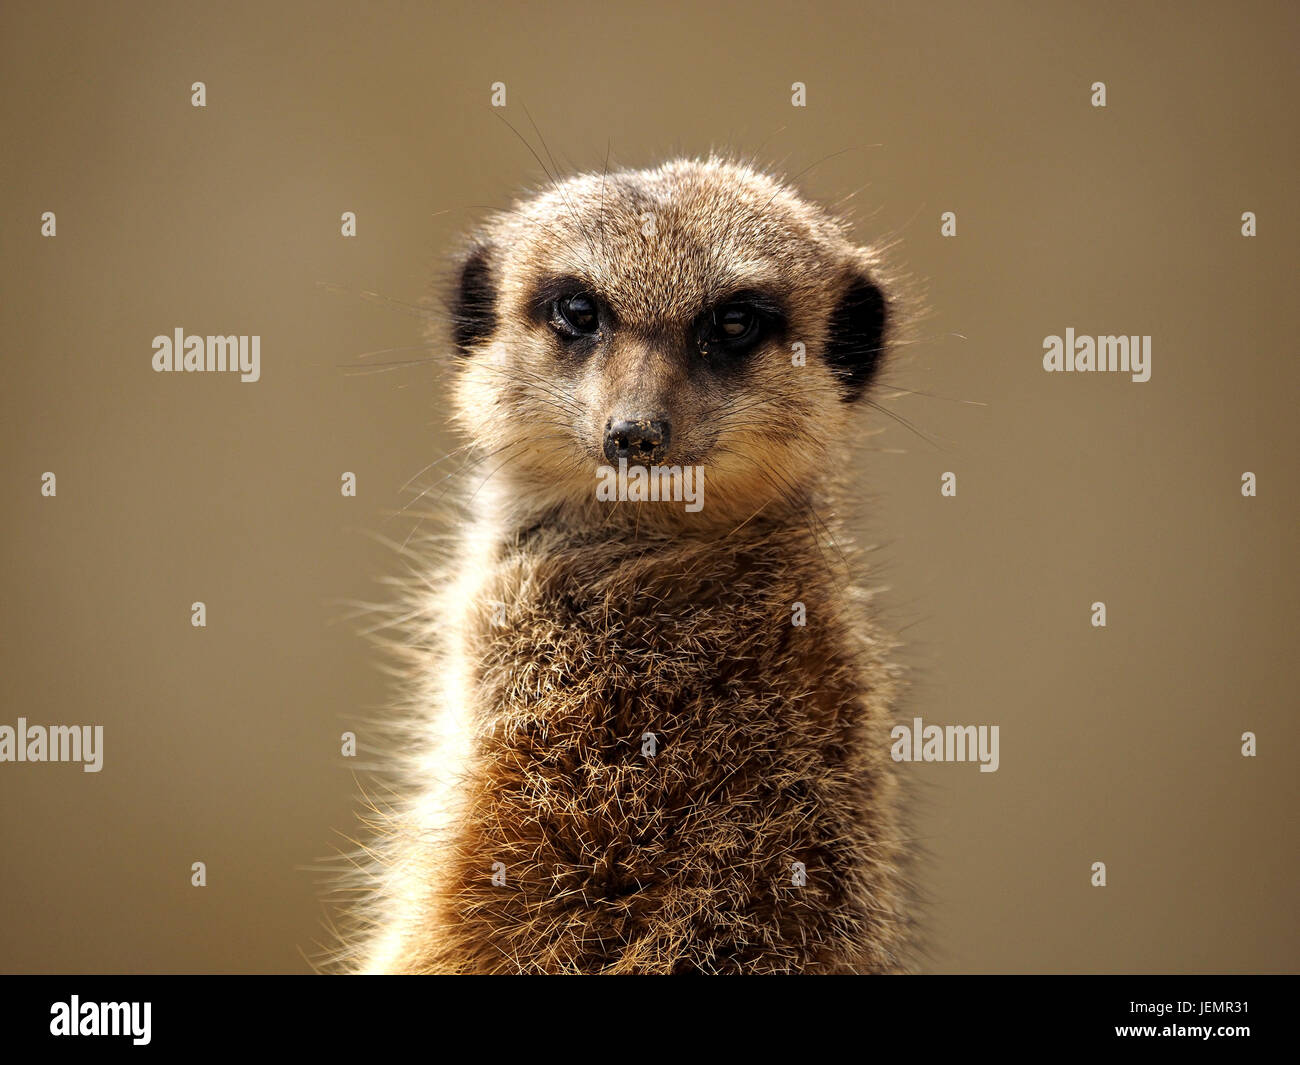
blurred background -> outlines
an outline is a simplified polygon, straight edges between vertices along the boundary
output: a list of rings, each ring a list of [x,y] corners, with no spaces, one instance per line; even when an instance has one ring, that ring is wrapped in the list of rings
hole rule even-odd
[[[892,242],[891,260],[924,294],[928,312],[885,379],[888,408],[921,431],[881,418],[880,450],[861,474],[886,623],[901,634],[911,678],[904,719],[1001,726],[1001,769],[984,775],[972,764],[912,765],[927,972],[1278,972],[1299,968],[1295,643],[1297,592],[1295,193],[1300,8],[1288,3],[905,4],[849,2],[816,4],[353,4],[7,4],[0,14],[0,185],[3,545],[0,724],[103,724],[105,767],[0,763],[0,972],[299,972],[324,938],[319,864],[357,834],[358,781],[339,744],[383,710],[390,684],[343,603],[389,599],[382,578],[399,575],[421,470],[454,446],[438,367],[426,362],[358,370],[426,355],[417,304],[465,229],[545,176],[503,117],[542,152],[536,126],[562,171],[640,165],[717,148],[754,156],[853,216],[861,242]],[[1042,338],[1065,331],[1152,335],[1152,379],[1043,373]],[[187,332],[261,335],[262,380],[152,372],[152,337]],[[1107,863],[1108,887],[1089,886],[1092,862]],[[207,628],[190,626],[190,603],[207,603]],[[342,472],[358,474],[358,497],[340,496]],[[939,496],[943,472],[958,474],[957,498]],[[1258,498],[1241,497],[1242,472],[1258,475]],[[341,212],[357,213],[357,237],[340,236]],[[1108,627],[1090,626],[1092,602],[1107,603]],[[1258,237],[1241,236],[1241,212],[1256,212]],[[957,237],[939,235],[943,211],[957,213]],[[504,112],[488,105],[496,81],[508,86]],[[191,863],[202,860],[209,886],[190,887]],[[1258,757],[1240,755],[1245,730],[1258,734]],[[43,472],[57,473],[57,497],[41,497]],[[1093,82],[1105,82],[1108,107],[1090,106]],[[790,106],[794,81],[807,84],[807,107]],[[57,214],[57,237],[40,236],[44,211]],[[190,106],[194,81],[206,83],[207,107]]]

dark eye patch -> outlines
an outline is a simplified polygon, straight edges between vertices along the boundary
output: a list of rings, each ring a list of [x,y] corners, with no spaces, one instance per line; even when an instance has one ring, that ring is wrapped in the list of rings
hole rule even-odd
[[[548,322],[554,306],[557,301],[579,294],[584,294],[598,298],[593,285],[583,279],[569,275],[545,278],[534,287],[528,302],[529,311],[534,320],[540,323]]]
[[[784,310],[778,302],[765,293],[745,290],[733,294],[719,301],[697,318],[695,326],[698,346],[705,357],[721,357],[733,360],[751,351],[762,341],[784,333],[786,319]]]
[[[589,347],[599,340],[603,332],[616,324],[612,310],[590,283],[573,275],[561,275],[547,278],[537,284],[529,297],[529,313],[533,321],[550,329],[567,345],[576,343]]]

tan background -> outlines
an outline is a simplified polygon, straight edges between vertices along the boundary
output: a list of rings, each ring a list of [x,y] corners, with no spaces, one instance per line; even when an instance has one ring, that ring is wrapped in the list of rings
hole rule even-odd
[[[357,292],[416,301],[449,245],[480,211],[541,177],[532,157],[488,107],[489,84],[507,82],[510,121],[531,136],[526,105],[564,168],[636,163],[727,146],[797,173],[832,152],[800,184],[828,202],[853,193],[862,239],[899,238],[893,258],[923,285],[932,313],[890,382],[929,394],[892,401],[937,447],[889,422],[862,485],[874,498],[888,621],[904,633],[914,684],[907,709],[929,722],[1000,725],[1002,769],[989,775],[968,764],[917,766],[930,971],[1295,971],[1299,966],[1295,661],[1297,388],[1295,191],[1300,10],[1293,4],[865,4],[647,5],[639,12],[561,4],[7,4],[0,20],[3,421],[2,723],[103,723],[106,767],[96,776],[69,765],[0,765],[0,969],[7,971],[304,971],[323,920],[314,865],[354,831],[355,784],[337,737],[387,700],[387,683],[340,602],[379,598],[402,562],[373,538],[406,536],[404,483],[447,448],[444,398],[429,365],[350,377],[361,352],[420,343],[419,321]],[[1065,330],[1153,334],[1153,380],[1043,374],[1042,337]],[[174,330],[262,335],[263,381],[152,373],[151,338]],[[360,474],[360,498],[339,497],[341,471]],[[940,239],[938,215],[958,211],[958,239]],[[207,601],[209,628],[190,628],[189,603]],[[958,499],[939,498],[942,471],[959,473]],[[1240,497],[1241,471],[1259,474],[1260,498]],[[359,237],[339,237],[341,211],[358,212]],[[1092,861],[1108,862],[1110,887],[1089,887]],[[1089,627],[1092,600],[1108,603],[1109,628]],[[1239,236],[1241,211],[1258,212],[1260,236]],[[1239,756],[1243,730],[1259,733],[1259,758]],[[1092,81],[1107,82],[1109,108],[1088,106]],[[209,887],[188,886],[195,859],[208,862]],[[808,83],[807,110],[788,104],[794,80]],[[58,473],[57,499],[38,494],[43,471]],[[38,235],[44,210],[57,212],[58,237]],[[188,102],[194,80],[208,84],[205,111]]]

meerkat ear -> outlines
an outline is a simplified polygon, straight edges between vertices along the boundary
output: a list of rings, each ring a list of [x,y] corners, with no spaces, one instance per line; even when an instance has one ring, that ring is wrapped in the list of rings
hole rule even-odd
[[[476,242],[462,257],[455,271],[455,278],[450,300],[453,338],[458,355],[469,356],[473,347],[491,336],[497,325],[497,289],[491,266],[488,245]]]
[[[832,371],[842,382],[845,402],[853,402],[860,397],[873,380],[884,352],[889,313],[887,301],[881,289],[864,274],[857,274],[851,277],[829,319],[824,356]]]

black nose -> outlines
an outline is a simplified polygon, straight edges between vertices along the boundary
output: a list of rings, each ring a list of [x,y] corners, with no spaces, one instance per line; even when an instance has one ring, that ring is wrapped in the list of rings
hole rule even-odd
[[[604,454],[611,463],[625,458],[629,464],[654,465],[660,463],[667,454],[670,440],[670,429],[668,421],[655,418],[635,418],[628,420],[610,420],[606,425],[604,441]]]

